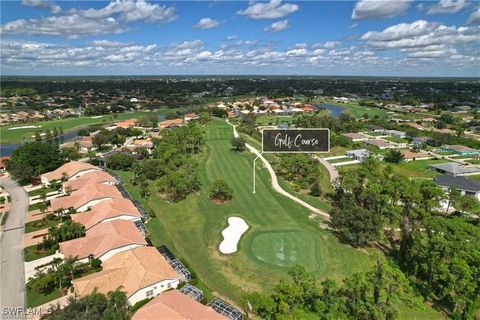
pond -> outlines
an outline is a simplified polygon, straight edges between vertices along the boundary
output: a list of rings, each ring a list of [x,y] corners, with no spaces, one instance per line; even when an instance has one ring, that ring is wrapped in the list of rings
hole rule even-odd
[[[345,109],[344,107],[336,105],[324,103],[315,105],[318,109],[325,110],[329,110],[332,117],[337,118],[342,114]]]

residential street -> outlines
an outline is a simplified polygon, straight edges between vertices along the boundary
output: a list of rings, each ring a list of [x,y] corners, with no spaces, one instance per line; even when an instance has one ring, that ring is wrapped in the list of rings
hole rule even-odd
[[[6,308],[20,308],[16,310],[22,310],[25,305],[25,282],[24,269],[23,244],[24,224],[28,209],[28,197],[26,192],[9,177],[1,177],[0,183],[10,195],[12,202],[12,206],[7,220],[0,238],[0,244],[1,248],[0,253],[1,257],[0,276],[1,282],[0,291],[0,304],[3,315]]]

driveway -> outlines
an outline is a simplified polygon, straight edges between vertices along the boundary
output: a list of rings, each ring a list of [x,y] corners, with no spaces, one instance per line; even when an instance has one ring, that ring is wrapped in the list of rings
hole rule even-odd
[[[12,204],[10,212],[2,233],[0,236],[0,253],[1,257],[0,272],[0,305],[2,312],[6,308],[17,308],[22,311],[25,306],[25,284],[24,267],[23,244],[24,225],[28,209],[29,199],[23,188],[21,187],[9,177],[1,177],[0,183],[11,196]]]

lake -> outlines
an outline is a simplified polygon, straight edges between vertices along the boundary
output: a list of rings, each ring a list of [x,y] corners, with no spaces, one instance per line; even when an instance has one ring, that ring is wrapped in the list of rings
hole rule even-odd
[[[329,110],[331,116],[337,118],[344,112],[345,108],[341,106],[324,103],[320,104],[314,105],[319,109]]]

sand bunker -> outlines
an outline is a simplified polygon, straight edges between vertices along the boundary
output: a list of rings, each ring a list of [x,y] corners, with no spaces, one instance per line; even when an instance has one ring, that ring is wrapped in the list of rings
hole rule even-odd
[[[241,237],[249,228],[244,219],[237,217],[229,217],[228,220],[229,226],[222,231],[222,236],[223,234],[224,239],[219,246],[219,250],[224,254],[228,254],[233,253],[237,251],[237,245]]]
[[[8,130],[26,129],[37,128],[41,128],[41,126],[37,126],[31,125],[29,126],[24,126],[9,128]]]

